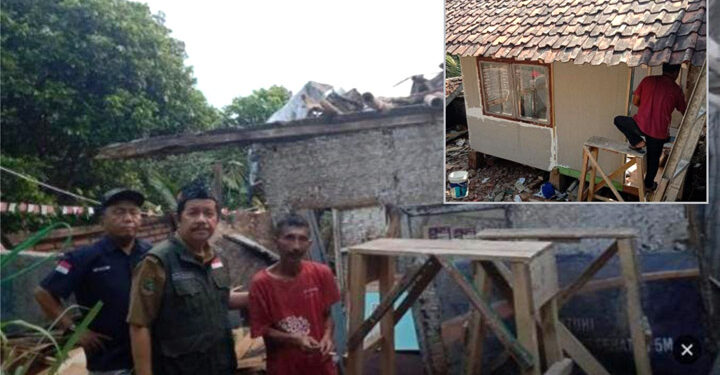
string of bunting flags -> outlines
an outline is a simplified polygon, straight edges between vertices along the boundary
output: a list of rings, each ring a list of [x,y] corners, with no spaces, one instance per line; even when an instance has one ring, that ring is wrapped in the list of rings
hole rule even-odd
[[[57,206],[40,204],[8,202],[0,202],[0,213],[26,213],[44,215],[63,215],[86,216],[90,216],[94,215],[95,211],[94,207],[74,206]]]

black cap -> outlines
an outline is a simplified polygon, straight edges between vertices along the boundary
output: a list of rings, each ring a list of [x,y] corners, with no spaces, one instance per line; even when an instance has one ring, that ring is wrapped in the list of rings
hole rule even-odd
[[[108,207],[117,202],[122,201],[130,201],[136,203],[140,207],[145,202],[145,197],[139,192],[126,188],[117,188],[110,190],[104,194],[101,200],[101,208],[103,209]]]

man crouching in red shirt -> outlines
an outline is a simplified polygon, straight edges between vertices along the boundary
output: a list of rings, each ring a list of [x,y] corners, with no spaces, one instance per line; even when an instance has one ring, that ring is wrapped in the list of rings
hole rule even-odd
[[[680,65],[673,65],[665,63],[663,67],[663,74],[659,76],[649,76],[644,78],[635,91],[633,97],[633,104],[639,108],[637,113],[634,117],[622,116],[615,117],[614,124],[626,137],[630,144],[631,149],[640,150],[647,145],[647,172],[644,179],[645,189],[655,190],[658,184],[654,182],[664,144],[669,138],[669,127],[672,114],[675,109],[684,114],[686,109],[686,104],[682,90],[675,82],[680,70]]]
[[[298,215],[290,215],[276,224],[275,232],[277,249],[281,258],[278,262],[254,275],[249,290],[251,333],[253,337],[263,336],[267,351],[267,374],[272,375],[276,374],[289,375],[336,375],[336,370],[331,353],[334,349],[333,338],[333,321],[330,314],[330,307],[339,300],[339,294],[332,271],[323,264],[303,260],[311,244],[308,222]]]

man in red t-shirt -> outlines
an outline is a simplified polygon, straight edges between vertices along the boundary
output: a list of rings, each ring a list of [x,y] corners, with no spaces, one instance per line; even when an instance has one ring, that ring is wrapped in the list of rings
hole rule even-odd
[[[303,260],[310,246],[309,225],[301,216],[291,215],[277,223],[275,232],[277,249],[281,258],[278,262],[254,275],[249,289],[251,333],[253,337],[263,336],[267,351],[267,373],[286,375],[336,375],[336,370],[331,353],[334,349],[333,338],[333,321],[330,314],[330,307],[339,300],[339,292],[330,268],[322,264]]]
[[[614,124],[626,137],[630,144],[631,149],[640,150],[647,145],[647,172],[643,183],[647,189],[653,190],[658,186],[654,181],[658,168],[664,144],[669,138],[669,128],[672,112],[676,109],[684,114],[686,108],[686,104],[682,90],[675,82],[680,70],[680,65],[673,65],[665,63],[663,67],[663,74],[659,76],[648,76],[643,79],[633,95],[633,104],[639,108],[637,113],[634,117],[622,116],[615,117]]]

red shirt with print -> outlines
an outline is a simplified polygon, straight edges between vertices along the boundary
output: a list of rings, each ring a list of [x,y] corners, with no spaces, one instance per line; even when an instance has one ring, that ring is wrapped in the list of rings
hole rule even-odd
[[[271,275],[265,269],[256,273],[253,277],[249,292],[250,305],[249,310],[252,337],[264,336],[267,328],[271,327],[285,332],[309,335],[319,342],[323,336],[326,318],[330,312],[330,306],[339,300],[339,294],[332,271],[323,264],[303,260],[300,273],[293,280],[283,280]],[[298,375],[310,374],[325,375],[336,375],[336,370],[331,356],[323,356],[318,353],[306,353],[296,346],[277,342],[264,337],[267,350],[267,374]]]
[[[648,76],[643,79],[633,94],[640,97],[640,105],[637,113],[633,118],[642,132],[650,137],[658,139],[665,139],[669,137],[669,126],[671,119],[672,112],[676,109],[684,114],[686,108],[686,104],[682,90],[670,77],[662,75],[660,76]]]

